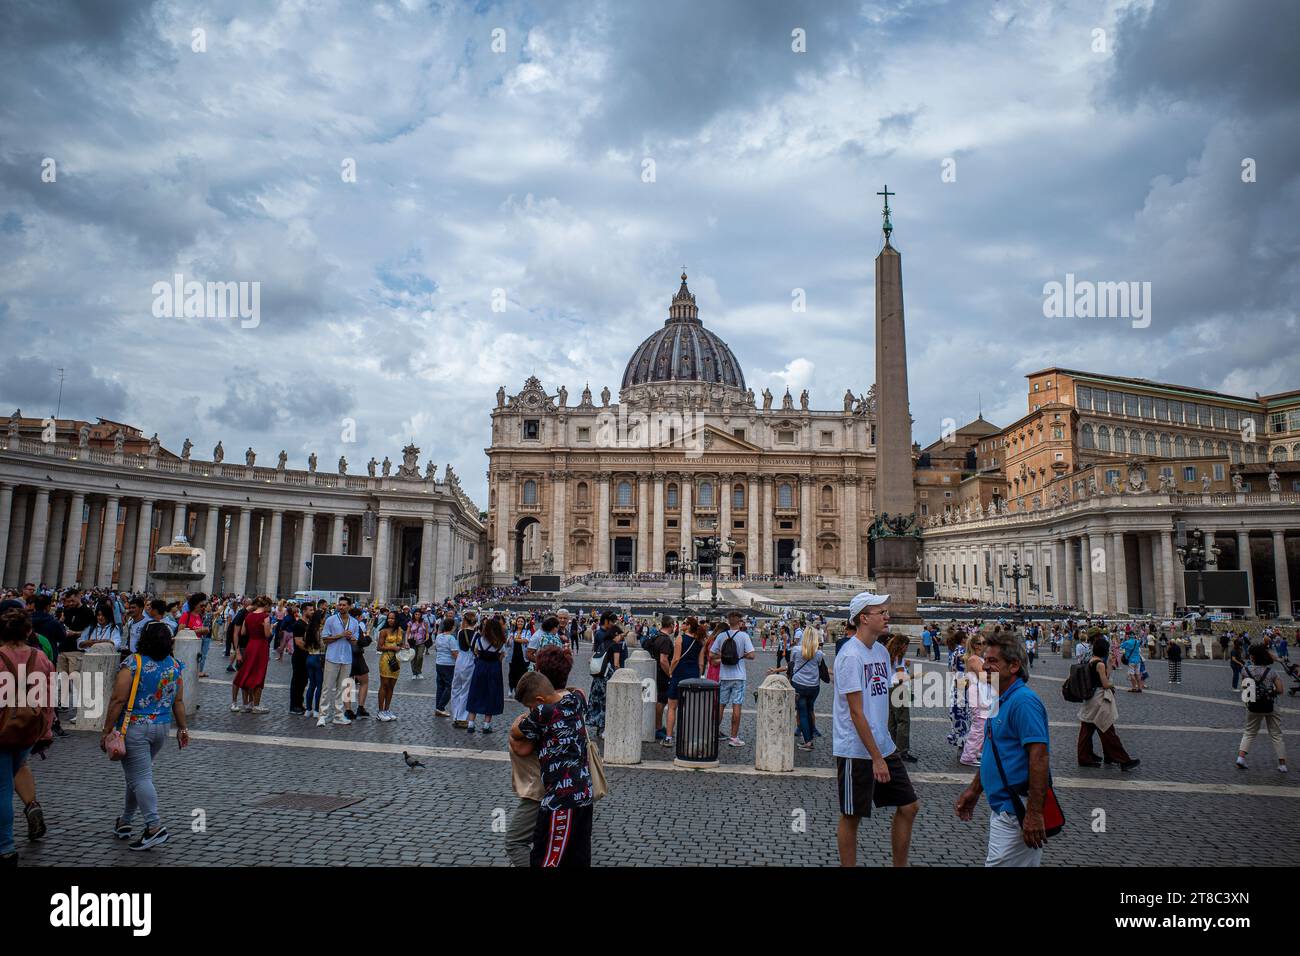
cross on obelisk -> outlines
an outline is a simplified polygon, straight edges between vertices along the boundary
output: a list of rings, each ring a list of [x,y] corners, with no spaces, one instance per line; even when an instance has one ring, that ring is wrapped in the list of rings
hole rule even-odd
[[[887,244],[892,231],[892,224],[890,220],[890,209],[888,200],[890,195],[896,195],[896,193],[889,191],[886,183],[883,191],[879,191],[875,194],[884,196],[884,205],[882,213],[883,217],[883,229]]]

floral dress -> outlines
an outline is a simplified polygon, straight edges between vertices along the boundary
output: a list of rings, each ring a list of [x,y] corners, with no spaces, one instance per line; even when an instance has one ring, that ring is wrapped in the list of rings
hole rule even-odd
[[[948,672],[952,674],[949,712],[953,728],[946,738],[948,743],[959,748],[964,746],[971,724],[970,706],[967,697],[958,686],[965,674],[964,649],[960,645],[948,653]]]

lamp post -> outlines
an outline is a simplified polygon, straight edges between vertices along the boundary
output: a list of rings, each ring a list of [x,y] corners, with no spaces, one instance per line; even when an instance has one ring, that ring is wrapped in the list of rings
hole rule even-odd
[[[1196,600],[1199,614],[1194,627],[1194,633],[1200,634],[1211,633],[1212,629],[1206,617],[1206,609],[1204,601],[1204,572],[1211,557],[1217,559],[1221,549],[1214,545],[1212,537],[1207,540],[1204,531],[1195,528],[1188,534],[1185,523],[1180,521],[1175,524],[1176,545],[1175,551],[1185,570],[1195,571],[1197,588]]]
[[[721,538],[715,535],[702,536],[693,540],[697,568],[703,562],[709,562],[711,570],[711,599],[710,604],[711,612],[716,612],[718,591],[718,563],[721,556],[731,554],[736,542],[730,538]]]
[[[1020,580],[1032,578],[1032,566],[1026,564],[1022,566],[1019,561],[1018,552],[1014,551],[1011,554],[1011,565],[1003,564],[999,566],[1000,577],[1004,579],[1009,577],[1014,581],[1015,595],[1014,605],[1016,610],[1020,610],[1021,603],[1020,598]],[[1036,586],[1031,583],[1031,590],[1036,590]]]

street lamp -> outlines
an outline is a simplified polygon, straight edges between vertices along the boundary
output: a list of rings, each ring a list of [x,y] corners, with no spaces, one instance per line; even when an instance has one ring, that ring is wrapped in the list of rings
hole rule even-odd
[[[717,590],[719,557],[731,554],[736,542],[730,538],[723,538],[713,535],[695,538],[693,542],[696,559],[695,563],[697,567],[703,562],[709,562],[711,569],[711,612],[717,612]],[[685,600],[683,596],[683,605]]]
[[[1032,578],[1032,566],[1027,564],[1022,566],[1019,561],[1018,552],[1014,551],[1011,554],[1011,565],[1003,564],[999,566],[1000,577],[1004,579],[1009,576],[1014,582],[1015,592],[1014,606],[1016,610],[1020,610],[1021,603],[1020,598],[1020,580]],[[1036,585],[1031,583],[1030,587],[1031,591],[1037,590]]]
[[[1202,634],[1211,633],[1212,629],[1206,617],[1206,609],[1204,601],[1204,572],[1211,557],[1217,560],[1220,550],[1213,542],[1213,538],[1207,539],[1204,532],[1199,529],[1192,529],[1189,538],[1184,521],[1178,521],[1176,525],[1176,553],[1184,568],[1196,572],[1197,593],[1196,597],[1199,615],[1194,627],[1194,633]]]

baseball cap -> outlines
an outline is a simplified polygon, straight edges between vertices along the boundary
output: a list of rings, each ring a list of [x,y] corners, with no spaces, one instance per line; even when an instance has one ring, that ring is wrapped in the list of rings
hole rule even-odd
[[[890,594],[876,594],[865,590],[853,597],[849,605],[849,620],[853,619],[866,607],[882,605],[890,601]]]

